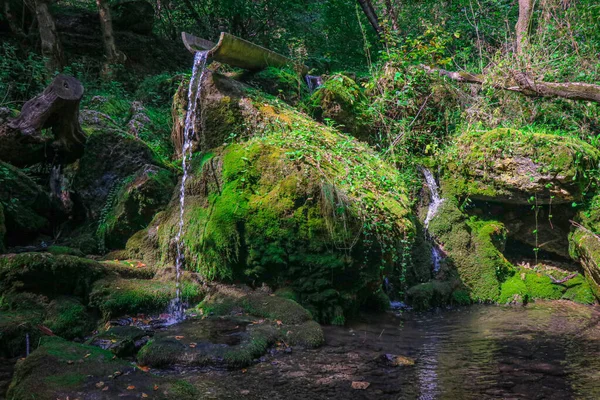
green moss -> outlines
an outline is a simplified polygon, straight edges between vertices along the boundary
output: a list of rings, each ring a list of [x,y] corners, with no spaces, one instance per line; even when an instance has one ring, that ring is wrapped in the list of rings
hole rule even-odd
[[[167,205],[171,198],[175,183],[175,178],[169,170],[148,167],[127,178],[116,193],[114,203],[107,212],[106,216],[102,220],[97,232],[99,236],[103,238],[106,246],[111,249],[124,247],[130,237],[139,230],[145,228],[159,210]]]
[[[302,76],[292,69],[288,68],[282,68],[268,67],[253,75],[250,79],[251,84],[258,87],[265,92],[269,94],[277,97],[291,104],[297,104],[302,97],[308,94],[307,86],[303,81]]]
[[[513,269],[512,265],[506,260],[501,251],[504,247],[506,236],[506,230],[500,222],[494,221],[482,221],[474,218],[470,220],[460,211],[455,200],[449,197],[442,205],[436,218],[431,221],[429,230],[442,245],[443,249],[448,255],[447,261],[455,267],[459,278],[467,288],[472,299],[476,301],[497,301],[500,294],[500,283],[510,274]]]
[[[65,255],[56,256],[49,253],[23,253],[0,256],[0,293],[5,293],[11,290],[33,292],[55,297],[63,294],[85,297],[89,294],[93,282],[105,276],[107,272],[100,263],[87,259]]]
[[[123,278],[148,279],[152,279],[155,275],[156,272],[155,269],[139,261],[133,260],[123,260],[119,261],[104,261],[100,263],[108,270],[117,274]]]
[[[84,257],[84,253],[81,250],[65,246],[52,245],[54,246],[48,246],[47,250],[50,254],[57,255],[70,255],[80,257]]]
[[[49,304],[43,324],[53,331],[54,334],[70,340],[77,338],[82,338],[90,334],[94,328],[94,321],[84,306],[76,298],[60,297],[53,301]]]
[[[527,303],[529,299],[529,292],[527,286],[522,278],[520,273],[516,273],[515,275],[507,279],[506,281],[502,283],[500,296],[497,302],[501,304],[518,303]]]
[[[131,367],[130,363],[115,358],[112,353],[96,347],[69,342],[57,337],[44,337],[40,342],[40,346],[26,358],[19,361],[15,368],[15,373],[6,397],[14,400],[37,399],[53,399],[59,396],[63,398],[78,398],[83,393],[101,393],[108,398],[119,398],[125,393],[132,393],[127,387],[134,386],[139,390],[149,394],[154,392],[153,388],[156,384],[162,390],[154,395],[160,399],[182,399],[181,394],[186,392],[189,388],[176,380],[156,376]],[[106,392],[96,385],[100,382],[105,382]],[[186,395],[185,399],[192,399]]]
[[[29,335],[30,343],[36,343],[39,339],[41,335],[37,326],[42,322],[44,313],[43,308],[36,309],[28,309],[16,311],[11,311],[4,309],[0,310],[0,357],[12,358],[25,355],[26,351],[26,335]]]
[[[427,310],[434,307],[438,307],[450,304],[452,291],[452,284],[449,282],[444,282],[436,280],[416,285],[410,288],[407,292],[407,302],[417,311]]]
[[[563,296],[564,289],[561,285],[553,284],[551,278],[545,274],[541,273],[531,272],[528,271],[525,276],[525,282],[529,296],[533,299],[543,299],[554,300],[559,299]]]
[[[237,348],[232,348],[225,352],[223,358],[227,365],[233,367],[244,367],[252,364],[253,360],[265,354],[268,348],[276,341],[279,336],[279,332],[275,328],[270,325],[262,325],[256,327],[251,330],[249,340],[244,342]]]
[[[307,321],[300,325],[288,329],[286,334],[288,343],[292,345],[298,345],[310,348],[314,348],[319,347],[324,344],[325,340],[322,328],[316,321]]]
[[[487,199],[502,198],[515,202],[527,204],[527,200],[534,194],[538,194],[538,201],[548,203],[551,196],[556,197],[555,201],[571,201],[579,199],[589,184],[589,177],[586,173],[587,170],[596,168],[600,155],[598,150],[579,139],[543,133],[528,132],[509,129],[496,129],[484,132],[465,132],[459,136],[446,153],[446,171],[443,187],[445,192],[453,195]]]
[[[140,365],[160,368],[161,367],[167,367],[175,365],[179,362],[179,358],[185,353],[186,347],[179,341],[173,338],[173,339],[152,340],[139,351],[137,355],[137,360]]]
[[[163,282],[155,280],[127,279],[111,278],[102,280],[96,282],[90,295],[90,306],[100,310],[105,320],[128,314],[133,315],[140,313],[156,312],[166,310],[170,302],[175,297],[175,282]],[[182,283],[182,299],[191,301],[198,300],[202,294],[200,287],[192,282],[187,281]]]
[[[292,289],[288,287],[278,288],[274,293],[275,295],[280,297],[298,302],[298,296],[293,289]]]
[[[584,304],[595,304],[597,301],[587,280],[581,275],[576,276],[565,283],[566,288],[567,288],[562,297],[564,299],[573,301],[577,303]]]

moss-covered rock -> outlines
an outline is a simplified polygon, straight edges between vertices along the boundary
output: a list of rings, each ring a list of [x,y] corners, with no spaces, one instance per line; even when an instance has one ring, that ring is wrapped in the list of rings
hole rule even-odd
[[[7,234],[6,239],[11,243],[18,243],[23,240],[31,238],[45,229],[49,228],[49,221],[48,216],[50,215],[51,205],[49,197],[35,181],[18,169],[10,165],[0,161],[0,203],[3,207],[4,221],[3,225]]]
[[[112,326],[104,331],[99,333],[85,343],[110,351],[118,357],[127,357],[135,355],[147,342],[149,338],[149,333],[143,329],[133,326]]]
[[[476,301],[496,301],[500,293],[500,284],[513,268],[502,253],[506,238],[506,231],[503,225],[496,221],[482,221],[474,218],[468,219],[459,209],[455,199],[451,198],[445,201],[440,208],[437,215],[431,222],[429,226],[429,231],[441,245],[447,257],[446,261],[451,263],[455,267],[459,278],[468,289],[472,299]]]
[[[585,209],[579,212],[576,219],[581,222],[580,226],[575,227],[569,236],[569,252],[572,258],[579,261],[583,267],[586,279],[596,298],[600,299],[600,195],[597,195],[590,200]]]
[[[97,281],[94,285],[89,300],[90,306],[98,309],[105,320],[125,315],[136,315],[140,313],[158,312],[165,311],[175,296],[176,290],[174,281],[164,282],[158,280],[136,279],[125,279],[114,277]],[[187,280],[182,282],[182,291],[181,296],[183,300],[196,301],[202,297],[202,291],[199,285],[191,281]]]
[[[95,326],[95,321],[89,313],[86,308],[78,299],[71,297],[59,297],[51,302],[48,306],[43,324],[51,330],[55,334],[69,340],[80,338],[84,338],[92,332]]]
[[[85,298],[90,292],[93,282],[101,278],[107,274],[106,269],[99,263],[92,260],[66,255],[55,256],[49,253],[23,253],[19,254],[11,254],[0,256],[0,294],[5,294],[12,291],[21,292],[30,292],[55,297],[62,295],[71,295]]]
[[[142,141],[132,136],[123,133],[106,131],[108,132],[96,132],[89,136],[83,157],[79,160],[79,168],[74,178],[73,187],[78,194],[85,209],[88,217],[92,221],[98,221],[103,217],[107,217],[113,206],[118,192],[123,186],[127,178],[134,176],[145,169],[155,170],[149,166],[165,167],[156,154]],[[164,195],[163,192],[159,194],[161,199]]]
[[[147,164],[135,174],[125,179],[115,196],[114,204],[108,208],[107,214],[103,217],[97,233],[104,241],[107,248],[123,248],[130,237],[139,230],[145,228],[157,212],[166,206],[171,198],[175,185],[174,175],[168,170]]]
[[[316,90],[312,95],[310,99],[312,111],[316,118],[322,121],[331,120],[340,126],[341,130],[361,140],[368,141],[372,140],[372,130],[373,122],[365,115],[364,111],[366,100],[360,88],[354,80],[347,76],[341,74],[337,74],[327,78],[321,87]]]
[[[38,325],[43,321],[44,312],[43,308],[25,309],[15,311],[11,311],[4,308],[0,310],[0,357],[12,358],[18,356],[22,356],[26,355],[27,335],[29,338],[30,345],[37,343],[41,335]]]
[[[249,79],[250,84],[271,95],[275,96],[292,105],[296,105],[304,95],[308,95],[308,89],[306,83],[302,80],[302,75],[290,68],[282,68],[268,67],[252,75]]]
[[[273,287],[289,286],[299,295],[299,300],[321,321],[330,322],[347,312],[357,309],[369,295],[379,289],[384,273],[397,276],[412,241],[413,227],[409,217],[410,211],[404,183],[395,169],[381,160],[372,150],[349,137],[315,122],[278,101],[216,74],[210,74],[204,112],[222,101],[222,97],[239,96],[241,126],[251,126],[264,134],[245,142],[218,148],[204,155],[196,154],[191,164],[191,175],[186,184],[185,223],[183,240],[187,267],[210,279],[238,279],[248,282],[266,282]],[[127,246],[133,257],[165,266],[174,264],[175,248],[173,240],[179,227],[179,201],[174,198],[166,211],[157,215],[146,231],[131,238]],[[210,84],[220,88],[219,99],[212,101]],[[207,128],[205,135],[212,135],[212,130]]]
[[[290,345],[297,345],[310,348],[314,348],[319,347],[325,343],[325,340],[322,328],[316,321],[308,321],[294,327],[289,328],[285,334]]]
[[[596,168],[600,159],[600,151],[585,142],[573,138],[541,133],[526,132],[508,129],[496,129],[485,132],[466,132],[456,138],[454,145],[450,147],[446,154],[446,172],[442,184],[445,193],[485,200],[527,204],[534,195],[538,204],[573,202],[580,199],[589,179],[586,170]]]
[[[14,376],[6,397],[15,400],[34,399],[78,398],[84,400],[103,398],[119,398],[123,396],[131,396],[142,397],[151,395],[158,399],[184,399],[189,400],[198,398],[198,393],[183,395],[182,386],[188,391],[189,387],[181,382],[173,379],[159,377],[135,368],[129,363],[115,358],[112,353],[96,347],[69,342],[57,337],[43,337],[40,346],[26,358],[19,361],[16,366]],[[154,390],[157,385],[161,390]]]
[[[66,246],[52,245],[47,248],[47,252],[53,255],[69,255],[79,257],[84,257],[85,255],[81,250],[74,248],[73,248]]]

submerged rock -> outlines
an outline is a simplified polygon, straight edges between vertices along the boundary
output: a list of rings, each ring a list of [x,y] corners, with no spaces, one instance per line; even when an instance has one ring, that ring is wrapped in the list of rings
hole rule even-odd
[[[404,183],[395,169],[381,160],[372,150],[349,137],[315,122],[278,101],[264,97],[238,82],[207,72],[203,93],[202,126],[198,146],[207,152],[193,157],[190,176],[186,184],[183,242],[187,268],[198,271],[209,279],[233,278],[256,283],[266,282],[274,287],[289,285],[298,295],[299,301],[308,308],[319,321],[343,323],[345,313],[354,311],[379,289],[382,282],[382,271],[393,277],[400,277],[403,249],[410,248],[413,231],[408,200]],[[159,265],[172,265],[175,255],[174,237],[179,227],[179,198],[174,198],[165,212],[157,215],[146,231],[134,235],[126,244],[131,256]],[[239,139],[254,134],[248,141],[208,150],[222,143],[231,132]]]
[[[536,204],[561,203],[568,203],[579,200],[588,181],[586,170],[597,168],[600,158],[600,151],[578,139],[549,134],[526,132],[509,129],[497,129],[485,132],[466,132],[459,136],[446,155],[446,173],[442,182],[444,192],[476,199],[519,204],[530,204],[533,196]]]

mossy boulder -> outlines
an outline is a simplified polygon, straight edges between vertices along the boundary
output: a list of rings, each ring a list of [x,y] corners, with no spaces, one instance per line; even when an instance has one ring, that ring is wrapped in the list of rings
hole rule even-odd
[[[286,67],[282,68],[268,67],[252,75],[248,80],[250,84],[257,87],[264,92],[274,96],[292,105],[297,105],[303,96],[308,95],[308,88],[302,77],[302,75],[290,68]]]
[[[506,230],[502,224],[496,221],[485,221],[469,218],[459,210],[456,199],[450,198],[444,201],[436,216],[429,225],[429,231],[440,244],[446,256],[446,261],[455,267],[458,277],[467,288],[472,299],[476,301],[496,301],[500,293],[500,284],[513,269],[512,265],[507,261],[502,252],[506,241]]]
[[[498,303],[503,304],[517,304],[526,303],[533,300],[554,300],[563,299],[572,301],[583,304],[593,304],[595,301],[592,291],[583,276],[578,274],[564,282],[560,283],[556,283],[557,278],[565,278],[569,272],[549,269],[540,264],[535,270],[527,268],[521,268],[516,271],[513,276],[509,277],[502,283],[500,295],[498,299]]]
[[[4,308],[0,309],[0,357],[12,358],[18,356],[22,356],[26,355],[27,335],[29,338],[30,345],[37,343],[42,334],[37,326],[43,321],[44,311],[41,307],[39,308],[31,308],[12,311]]]
[[[20,170],[10,165],[0,161],[0,203],[3,209],[3,217],[0,217],[0,230],[5,232],[8,244],[17,243],[31,238],[50,227],[49,217],[51,210],[51,203],[49,197],[36,182]]]
[[[95,321],[86,308],[77,298],[69,297],[59,297],[51,302],[46,309],[45,319],[43,325],[49,328],[53,333],[66,339],[71,340],[78,338],[84,338],[92,332],[95,326]]]
[[[300,303],[306,306],[319,321],[330,322],[364,303],[365,299],[380,288],[384,274],[399,277],[403,257],[411,245],[414,227],[410,219],[410,209],[404,182],[395,168],[383,161],[367,146],[331,128],[326,127],[293,110],[286,104],[217,74],[209,74],[208,79],[221,89],[218,99],[213,102],[210,89],[204,101],[204,112],[222,101],[222,96],[239,96],[241,126],[254,126],[256,136],[247,141],[216,148],[203,154],[195,154],[191,163],[191,174],[186,184],[183,245],[187,267],[210,279],[238,279],[245,282],[266,283],[275,288],[289,286],[298,294]],[[145,232],[134,235],[126,245],[132,256],[162,266],[173,265],[175,258],[175,244],[173,240],[179,228],[179,198],[174,198],[165,212],[158,214]],[[204,134],[213,135],[209,128]],[[208,145],[200,147],[208,151]]]
[[[316,90],[311,96],[310,101],[313,115],[319,120],[324,121],[330,120],[337,124],[341,130],[363,141],[372,141],[373,130],[372,129],[373,123],[364,112],[367,107],[365,97],[357,83],[351,78],[345,75],[340,74],[336,74],[325,79],[323,85]]]
[[[162,312],[166,311],[170,303],[175,297],[176,291],[175,280],[164,282],[159,280],[135,279],[125,279],[113,277],[97,281],[93,286],[89,302],[90,306],[99,310],[105,320],[125,315],[136,315],[140,313]],[[188,280],[182,281],[181,294],[182,300],[196,301],[200,300],[203,292],[198,284]]]
[[[589,202],[583,210],[579,212],[575,219],[581,222],[575,227],[569,236],[569,252],[572,258],[580,262],[583,268],[587,282],[592,290],[596,298],[600,299],[600,195],[595,195]]]
[[[588,170],[597,168],[600,158],[600,151],[585,142],[574,138],[542,133],[527,132],[510,129],[497,129],[483,132],[466,132],[458,136],[445,155],[445,174],[442,180],[442,186],[445,193],[461,196],[468,196],[473,199],[522,204],[529,204],[533,196],[538,204],[558,203],[569,203],[580,200],[589,181]]]
[[[11,292],[29,292],[45,295],[54,298],[63,295],[79,296],[85,298],[91,291],[93,282],[107,275],[106,269],[99,263],[92,260],[66,255],[55,256],[49,253],[22,253],[20,254],[11,254],[0,256],[0,294],[5,294]]]
[[[96,221],[107,217],[115,203],[117,193],[125,186],[127,179],[134,180],[136,176],[144,170],[155,171],[165,166],[149,146],[142,141],[128,134],[108,131],[100,131],[92,133],[88,138],[83,156],[79,162],[79,168],[74,178],[73,187],[81,201],[89,220]],[[160,199],[164,197],[164,193],[157,193]]]
[[[135,233],[148,225],[156,213],[166,206],[171,198],[175,187],[175,177],[171,171],[151,165],[146,165],[136,173],[125,179],[116,193],[112,207],[108,208],[102,219],[97,233],[104,241],[106,247],[112,249],[124,248],[128,239]]]
[[[96,347],[69,342],[57,337],[44,337],[39,347],[27,357],[17,363],[14,376],[6,397],[15,400],[36,398],[37,399],[78,398],[84,400],[103,398],[119,398],[123,396],[146,397],[150,395],[157,399],[197,399],[200,393],[189,393],[190,386],[178,380],[159,377],[143,371],[120,359],[116,359],[112,353]],[[156,391],[155,386],[161,389]]]

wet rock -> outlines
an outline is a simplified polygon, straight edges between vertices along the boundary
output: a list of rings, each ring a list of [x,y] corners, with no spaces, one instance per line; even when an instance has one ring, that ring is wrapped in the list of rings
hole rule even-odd
[[[119,357],[127,357],[134,356],[150,339],[150,333],[143,329],[133,326],[113,326],[89,340],[88,344],[92,345],[111,352]]]
[[[404,356],[387,353],[382,355],[378,359],[379,362],[383,363],[388,366],[394,367],[405,366],[411,366],[415,364],[415,360],[412,358]]]

